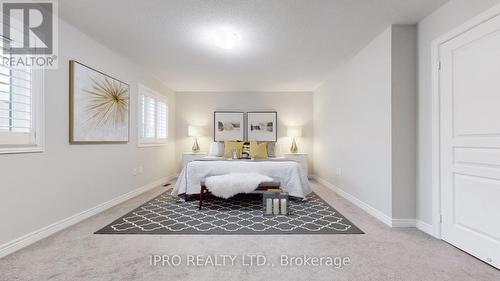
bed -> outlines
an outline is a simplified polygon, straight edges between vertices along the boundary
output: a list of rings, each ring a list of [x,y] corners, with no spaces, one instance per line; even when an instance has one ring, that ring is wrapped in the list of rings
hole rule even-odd
[[[189,162],[183,169],[180,174],[173,190],[172,194],[178,196],[184,194],[191,195],[200,193],[200,182],[207,177],[232,173],[246,173],[253,172],[268,176],[274,180],[280,182],[282,189],[288,192],[290,196],[301,198],[305,198],[308,194],[312,192],[307,176],[296,161],[277,158],[276,159],[260,160],[237,160],[215,159],[202,159]]]

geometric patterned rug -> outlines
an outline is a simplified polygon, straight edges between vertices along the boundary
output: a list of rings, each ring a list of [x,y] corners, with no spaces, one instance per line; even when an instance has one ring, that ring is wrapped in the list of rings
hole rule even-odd
[[[96,232],[94,234],[158,234],[162,235],[169,234],[201,234],[208,235],[212,234],[257,235],[272,234],[276,235],[293,234],[363,234],[363,232],[313,192],[304,200],[290,200],[289,215],[265,216],[262,211],[262,201],[260,196],[240,195],[227,199],[211,197],[205,202],[202,210],[198,210],[198,200],[184,202],[177,197],[171,195],[170,190],[161,194]]]

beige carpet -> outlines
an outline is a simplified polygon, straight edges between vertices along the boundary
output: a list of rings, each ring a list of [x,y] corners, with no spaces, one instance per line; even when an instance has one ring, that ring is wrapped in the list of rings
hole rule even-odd
[[[0,260],[0,280],[224,280],[429,280],[500,280],[500,272],[446,243],[435,239],[415,229],[391,229],[319,184],[313,182],[313,187],[317,193],[366,233],[362,235],[319,235],[261,236],[243,235],[239,236],[189,235],[94,235],[93,232],[164,191],[163,187],[157,188],[8,256]],[[186,266],[184,261],[179,267],[150,266],[150,254],[163,255],[179,255],[183,257],[190,255],[234,255],[259,254],[267,257],[268,265],[260,267],[243,266],[240,262],[236,266],[202,267]],[[280,267],[279,255],[305,255],[350,257],[351,264],[341,269],[330,267]]]

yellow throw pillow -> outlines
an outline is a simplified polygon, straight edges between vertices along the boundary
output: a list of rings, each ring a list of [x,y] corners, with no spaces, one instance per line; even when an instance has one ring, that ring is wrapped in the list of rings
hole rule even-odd
[[[224,144],[225,148],[224,157],[227,158],[232,158],[233,154],[233,150],[236,149],[238,150],[238,158],[241,158],[242,156],[243,145],[244,143],[243,142],[235,141],[225,141]]]
[[[250,156],[253,160],[253,158],[262,159],[267,159],[268,157],[267,147],[267,143],[261,143],[259,144],[255,141],[251,141],[250,144]]]

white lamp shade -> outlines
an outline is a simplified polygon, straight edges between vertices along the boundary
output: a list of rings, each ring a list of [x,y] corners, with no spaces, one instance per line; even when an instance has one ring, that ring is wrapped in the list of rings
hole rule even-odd
[[[220,142],[214,142],[210,144],[208,156],[209,155],[210,156],[220,157],[224,155],[224,144]]]
[[[188,136],[191,137],[198,137],[202,136],[202,129],[200,127],[194,126],[188,126]]]
[[[302,135],[302,128],[300,127],[288,127],[287,130],[287,136],[290,137],[301,137]]]

